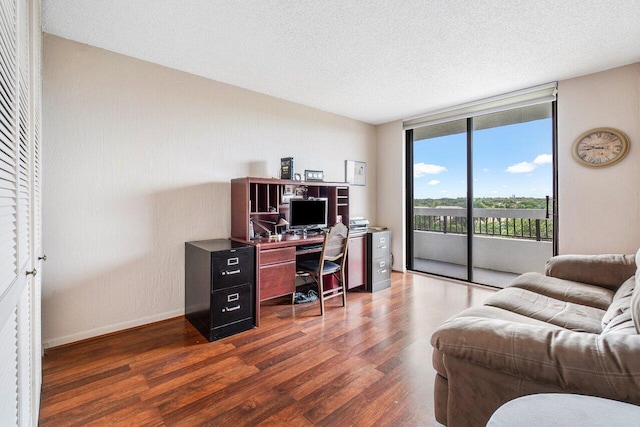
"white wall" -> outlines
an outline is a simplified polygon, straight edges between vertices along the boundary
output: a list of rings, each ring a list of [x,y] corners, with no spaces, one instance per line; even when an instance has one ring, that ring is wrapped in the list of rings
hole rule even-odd
[[[228,237],[230,230],[230,179],[265,172],[267,177],[277,175],[280,157],[295,157],[295,170],[323,169],[328,181],[344,181],[345,159],[366,161],[369,177],[376,177],[376,130],[374,126],[49,35],[44,36],[44,167],[43,192],[44,244],[48,259],[43,280],[43,340],[46,348],[182,314],[184,310],[184,241]],[[367,187],[351,187],[351,214],[366,216],[376,222],[376,179],[368,179]]]
[[[559,253],[635,253],[640,244],[640,62],[631,65],[559,82],[558,89],[558,135],[559,211]],[[572,157],[572,145],[576,138],[584,132],[595,127],[613,127],[625,132],[630,140],[630,151],[624,160],[610,167],[593,169],[581,166]]]
[[[392,230],[392,252],[394,257],[393,269],[397,271],[406,271],[406,248],[404,236],[406,232],[405,219],[405,178],[406,174],[404,133],[402,129],[402,122],[400,120],[377,126],[377,147],[378,165],[377,187],[378,191],[377,206],[377,221],[375,225],[384,226]]]
[[[560,254],[575,253],[595,254],[602,253],[635,253],[640,244],[640,156],[640,63],[558,82],[558,108],[559,240],[559,250]],[[571,149],[574,141],[580,134],[592,128],[605,126],[617,128],[625,132],[630,139],[631,147],[629,154],[623,161],[611,167],[599,169],[593,169],[580,166],[572,157]],[[393,177],[404,173],[404,133],[400,122],[392,122],[378,126],[378,172],[380,176]],[[404,220],[405,205],[404,184],[391,188],[391,197],[402,194],[402,200],[393,199],[393,203],[384,203],[389,192],[379,180],[378,217],[381,223]],[[398,245],[405,247],[405,233],[394,232],[394,248]],[[397,257],[393,269],[399,269],[407,263]],[[398,166],[399,155],[402,159],[402,165]]]

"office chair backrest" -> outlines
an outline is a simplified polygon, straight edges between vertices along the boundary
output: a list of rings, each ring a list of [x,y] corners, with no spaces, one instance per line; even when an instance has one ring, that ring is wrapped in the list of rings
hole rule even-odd
[[[324,260],[333,261],[341,258],[346,251],[349,237],[349,230],[343,223],[336,223],[325,236],[325,239],[322,256]]]

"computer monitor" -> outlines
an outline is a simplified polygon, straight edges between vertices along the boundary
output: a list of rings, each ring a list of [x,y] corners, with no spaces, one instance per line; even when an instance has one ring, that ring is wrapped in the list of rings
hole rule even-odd
[[[325,198],[310,198],[308,199],[291,199],[289,209],[289,228],[292,230],[303,230],[323,228],[327,228],[328,206],[328,200]]]

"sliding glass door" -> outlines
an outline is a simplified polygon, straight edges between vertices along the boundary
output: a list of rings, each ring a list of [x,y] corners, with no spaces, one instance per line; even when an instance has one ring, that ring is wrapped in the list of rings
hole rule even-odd
[[[496,286],[503,287],[516,275],[528,271],[542,271],[545,263],[554,253],[554,146],[555,132],[553,104],[549,102],[407,130],[408,183],[408,269]]]
[[[412,269],[460,279],[468,280],[468,266],[467,223],[466,212],[468,200],[467,195],[467,171],[468,167],[467,130],[467,119],[414,129],[412,150],[413,158],[412,170],[413,210],[413,262]]]

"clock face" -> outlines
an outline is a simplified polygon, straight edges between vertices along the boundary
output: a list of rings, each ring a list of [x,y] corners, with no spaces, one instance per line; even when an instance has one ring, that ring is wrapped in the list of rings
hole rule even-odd
[[[609,166],[619,161],[627,154],[629,147],[629,142],[625,135],[621,132],[614,129],[606,128],[599,128],[587,132],[579,137],[574,144],[574,155],[578,161],[587,166],[596,167]]]

